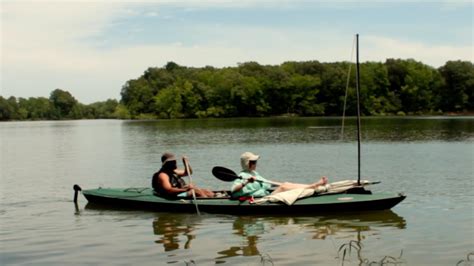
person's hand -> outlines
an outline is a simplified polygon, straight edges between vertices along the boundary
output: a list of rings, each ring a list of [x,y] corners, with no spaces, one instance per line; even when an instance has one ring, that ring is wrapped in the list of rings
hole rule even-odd
[[[253,183],[256,179],[256,177],[252,176],[246,179],[245,180],[242,184],[242,188],[244,187],[249,183]]]
[[[186,162],[188,162],[188,157],[185,155],[183,155],[182,158],[183,163]]]
[[[184,188],[187,190],[191,190],[195,188],[196,187],[192,184],[187,184],[189,185],[185,185]]]

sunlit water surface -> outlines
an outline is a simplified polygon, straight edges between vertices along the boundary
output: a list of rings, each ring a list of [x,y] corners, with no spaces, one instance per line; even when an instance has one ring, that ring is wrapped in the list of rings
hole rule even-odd
[[[215,179],[210,172],[212,166],[221,165],[239,171],[239,155],[247,150],[260,154],[259,172],[270,179],[309,182],[325,174],[333,181],[356,178],[357,156],[353,118],[348,120],[342,138],[339,118],[287,118],[139,121],[107,121],[12,122],[0,123],[1,166],[0,195],[0,265],[19,264],[56,265],[74,264],[153,265],[211,265],[216,264],[239,265],[360,265],[396,263],[409,265],[473,265],[474,239],[474,158],[474,117],[442,118],[368,118],[363,120],[362,177],[383,182],[371,188],[375,192],[404,192],[408,198],[390,211],[353,214],[287,217],[177,214],[106,208],[90,205],[81,195],[77,207],[73,203],[73,183],[85,188],[108,187],[149,187],[151,175],[160,167],[160,156],[165,150],[188,156],[194,171],[193,179],[199,186],[217,189],[229,189],[230,184]]]

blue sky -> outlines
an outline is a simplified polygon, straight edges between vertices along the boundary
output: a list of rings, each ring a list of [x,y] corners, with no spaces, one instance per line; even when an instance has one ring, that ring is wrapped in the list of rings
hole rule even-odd
[[[1,95],[5,97],[49,97],[50,92],[57,88],[68,90],[82,103],[101,101],[111,98],[120,99],[120,90],[127,80],[139,77],[148,67],[162,66],[170,61],[187,66],[199,66],[211,65],[216,67],[235,66],[240,62],[255,61],[264,64],[280,64],[285,61],[317,60],[322,62],[349,61],[354,33],[360,33],[361,61],[383,61],[389,58],[412,58],[434,67],[439,67],[449,60],[474,60],[474,4],[470,1],[319,1],[255,1],[251,0],[231,1],[149,1],[134,3],[119,1],[71,1],[51,2],[38,0],[34,1],[1,1],[1,39]]]

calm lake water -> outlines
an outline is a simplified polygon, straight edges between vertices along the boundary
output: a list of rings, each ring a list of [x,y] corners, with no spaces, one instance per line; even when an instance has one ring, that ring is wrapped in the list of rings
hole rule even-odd
[[[160,156],[165,150],[187,155],[194,170],[193,181],[200,186],[216,189],[228,189],[230,185],[211,177],[211,167],[219,165],[239,171],[239,155],[247,150],[260,154],[259,172],[269,179],[308,182],[326,174],[332,181],[357,178],[357,155],[353,119],[347,120],[343,140],[339,118],[283,118],[147,121],[113,121],[109,120],[42,122],[0,122],[0,264],[71,265],[169,265],[347,265],[377,265],[390,262],[404,265],[474,265],[474,230],[474,117],[432,117],[428,118],[363,118],[362,177],[383,182],[372,187],[373,192],[403,192],[409,197],[390,211],[333,215],[286,217],[176,214],[105,208],[89,205],[81,194],[77,207],[73,203],[73,184],[79,184],[82,188],[113,187],[149,187],[152,174],[160,167]]]

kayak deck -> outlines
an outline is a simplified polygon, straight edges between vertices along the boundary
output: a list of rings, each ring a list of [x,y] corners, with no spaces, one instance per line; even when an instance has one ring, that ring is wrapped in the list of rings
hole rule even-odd
[[[289,214],[300,213],[304,214],[311,213],[342,212],[367,211],[374,210],[385,210],[391,208],[407,197],[401,194],[389,193],[377,193],[373,194],[369,191],[363,190],[366,192],[358,193],[345,193],[337,194],[315,195],[297,200],[293,205],[287,205],[280,202],[274,203],[268,202],[257,204],[249,203],[249,201],[241,201],[227,197],[209,198],[197,198],[196,202],[201,212],[229,214]],[[90,203],[103,204],[110,206],[124,206],[136,209],[148,209],[161,212],[196,212],[195,204],[193,199],[169,199],[158,196],[154,194],[152,188],[99,188],[95,189],[84,190],[83,194]]]

